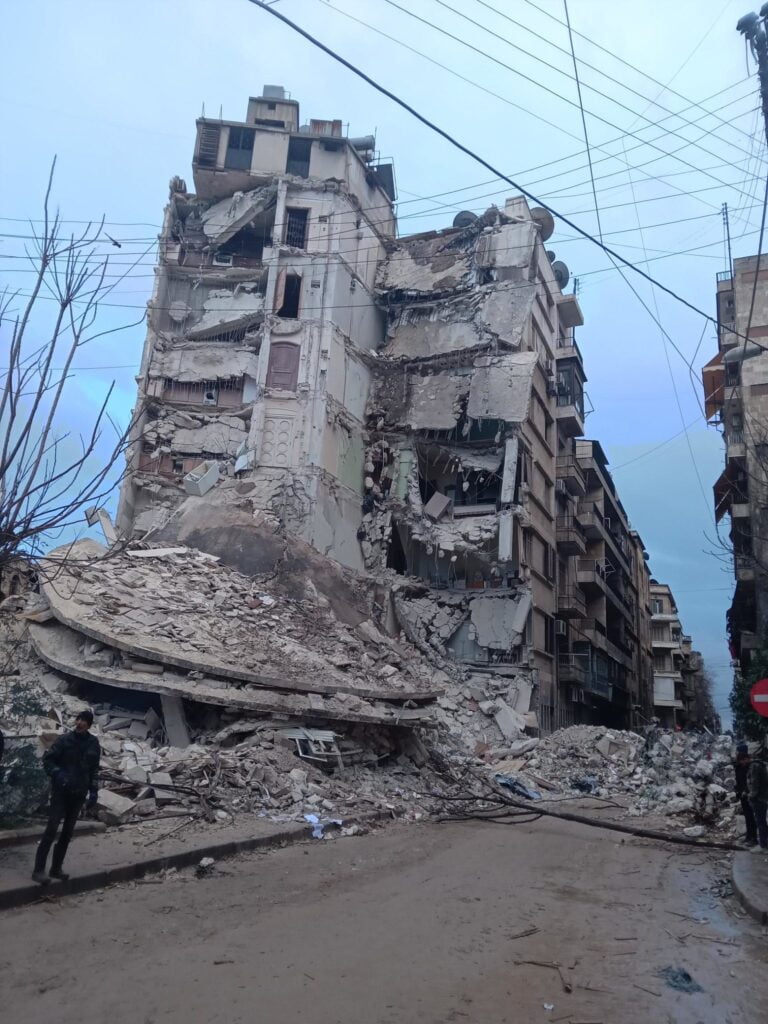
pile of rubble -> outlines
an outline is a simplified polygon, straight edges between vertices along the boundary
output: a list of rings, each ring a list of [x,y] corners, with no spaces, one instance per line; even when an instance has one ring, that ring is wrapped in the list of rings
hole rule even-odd
[[[541,740],[523,739],[512,744],[509,758],[492,766],[493,773],[519,778],[521,784],[546,796],[588,794],[605,798],[624,798],[630,816],[663,815],[688,826],[689,834],[703,834],[704,828],[714,828],[732,834],[736,829],[732,737],[724,735],[658,731],[646,737],[631,732],[581,725],[560,730]]]

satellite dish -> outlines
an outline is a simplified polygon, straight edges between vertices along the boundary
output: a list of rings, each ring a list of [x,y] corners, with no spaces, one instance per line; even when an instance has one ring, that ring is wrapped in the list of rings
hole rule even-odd
[[[532,219],[537,223],[542,241],[548,240],[554,232],[555,227],[555,223],[553,218],[549,211],[541,207],[536,207],[530,210]]]
[[[556,259],[556,254],[554,251],[550,250],[546,250],[546,254],[550,262],[550,263],[554,263]]]
[[[169,306],[168,313],[170,319],[176,323],[182,323],[187,319],[191,311],[188,305],[182,301],[175,301]]]
[[[453,227],[460,228],[467,228],[478,220],[478,216],[471,211],[466,210],[458,213],[453,220]]]
[[[561,291],[563,291],[569,281],[570,277],[569,269],[565,263],[561,261],[555,261],[552,265],[552,269],[556,280],[559,286]]]

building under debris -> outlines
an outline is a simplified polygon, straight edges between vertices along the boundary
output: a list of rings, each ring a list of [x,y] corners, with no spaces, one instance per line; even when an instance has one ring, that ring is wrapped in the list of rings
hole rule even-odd
[[[517,196],[481,216],[461,214],[444,230],[397,237],[394,167],[377,156],[375,137],[348,138],[339,120],[301,123],[298,104],[279,87],[265,85],[262,96],[250,99],[244,122],[200,118],[193,160],[194,194],[179,177],[171,182],[138,385],[138,420],[119,509],[118,534],[150,544],[182,544],[208,552],[246,575],[264,570],[264,531],[304,544],[356,574],[371,596],[371,615],[382,635],[407,641],[427,665],[468,683],[479,705],[494,699],[493,715],[542,732],[577,722],[637,726],[651,715],[654,702],[649,571],[641,538],[631,529],[598,441],[583,440],[585,371],[575,332],[584,321],[565,266],[545,245],[555,229],[551,216]],[[240,529],[248,519],[259,525],[258,535]]]

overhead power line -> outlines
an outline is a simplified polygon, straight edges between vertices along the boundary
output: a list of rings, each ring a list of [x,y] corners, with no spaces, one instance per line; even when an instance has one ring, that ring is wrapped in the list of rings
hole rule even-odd
[[[545,209],[579,234],[638,275],[658,287],[681,304],[717,327],[721,326],[718,320],[672,289],[658,281],[654,277],[601,242],[575,222],[564,216],[478,154],[422,114],[400,97],[376,81],[364,72],[279,11],[266,5],[265,0],[247,0],[251,3],[282,22],[376,90],[404,109],[420,122],[461,152],[478,163],[500,179],[505,181],[520,192],[524,197]]]
[[[606,71],[586,61],[581,56],[578,61],[582,66],[587,68],[616,85],[622,88],[643,100],[647,102],[646,110],[653,106],[663,111],[670,116],[668,119],[675,117],[690,126],[693,122],[681,115],[686,111],[676,112],[658,102],[658,97],[664,94],[668,90],[668,86],[661,83],[656,83],[662,86],[660,91],[655,99],[651,99],[643,93],[629,85],[627,82],[617,78]],[[485,0],[475,0],[475,3],[507,21],[545,43],[547,47],[551,47],[569,56],[571,51],[555,43],[551,38],[541,34],[523,23],[513,18]],[[718,117],[718,121],[725,127],[731,128],[744,136],[751,141],[750,135],[724,119]],[[571,44],[573,35],[578,33],[574,32],[568,22],[567,17],[565,22],[555,18],[558,22],[566,28]],[[721,15],[718,15],[718,17],[694,49],[687,59],[685,63],[690,59],[710,32]],[[684,97],[680,97],[692,106],[699,106],[692,103]],[[644,119],[644,112],[637,114],[638,117]],[[447,6],[439,0],[434,0],[442,6]],[[614,102],[618,102],[612,97],[608,96],[607,98]],[[638,69],[632,68],[641,74],[645,74]],[[719,136],[715,136],[725,142],[726,140]],[[728,1],[725,6],[729,6],[730,0]],[[605,96],[602,92],[598,94]],[[649,79],[655,82],[655,79]],[[587,85],[586,88],[592,88]]]
[[[511,72],[564,102],[578,109],[578,104],[564,96],[535,78],[504,62],[478,47],[402,6],[394,0],[385,0],[385,3],[439,33],[453,40],[464,47]],[[653,149],[657,150],[666,157],[672,157],[689,168],[698,170],[695,165],[643,138],[627,128],[622,134],[629,135]],[[493,32],[462,13],[454,11],[461,17],[467,20],[516,49],[522,49],[515,44]],[[593,111],[589,111],[592,117],[618,131],[622,131],[620,126]],[[708,176],[723,186],[734,187],[710,174]],[[528,55],[552,68],[551,64],[523,50]],[[257,5],[263,6],[262,0],[249,0]],[[434,0],[442,6],[448,7],[443,0]],[[628,108],[633,115],[637,116],[637,111]],[[676,134],[672,129],[668,129],[669,133]],[[276,16],[278,12],[270,11]]]

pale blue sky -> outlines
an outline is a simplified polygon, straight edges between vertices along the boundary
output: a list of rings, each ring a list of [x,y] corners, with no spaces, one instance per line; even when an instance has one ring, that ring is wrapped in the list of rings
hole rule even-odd
[[[103,310],[105,326],[136,320],[151,291],[153,251],[170,177],[178,173],[190,182],[195,118],[203,112],[243,118],[249,94],[258,94],[263,83],[283,84],[302,105],[302,119],[340,117],[356,136],[375,131],[382,156],[395,158],[402,232],[446,226],[459,208],[481,209],[515,191],[439,139],[247,0],[136,0],[129,6],[114,0],[17,0],[5,8],[5,46],[0,91],[3,107],[0,269],[4,281],[23,290],[30,276],[17,256],[29,227],[14,218],[36,218],[51,157],[58,156],[55,196],[67,219],[105,219],[123,249],[111,249],[114,274],[128,273]],[[570,0],[571,24],[610,54],[575,36],[581,74],[605,239],[630,260],[657,257],[647,269],[707,312],[714,312],[714,278],[724,267],[720,206],[726,201],[731,209],[734,256],[749,255],[757,245],[765,154],[753,73],[734,25],[746,8],[744,1]],[[475,0],[445,0],[501,37],[493,37],[433,0],[410,0],[402,6],[478,48],[474,53],[381,0],[280,0],[279,8],[589,231],[597,230],[573,79],[561,0],[489,0],[517,26]],[[713,556],[712,485],[722,466],[721,438],[703,422],[688,370],[603,253],[561,225],[549,244],[578,278],[586,325],[577,332],[589,375],[587,435],[599,439],[608,453],[624,505],[650,551],[652,572],[675,589],[685,629],[693,635],[718,683],[717,703],[722,711],[731,682],[723,622],[732,584],[728,568]],[[81,355],[67,414],[76,429],[115,379],[114,413],[127,419],[144,331],[140,327],[102,340]],[[714,331],[702,319],[634,278],[635,285],[684,356],[698,367],[715,352]],[[338,13],[337,8],[353,14],[498,95],[493,97]],[[681,94],[685,100],[616,61],[615,54]],[[684,422],[689,432],[650,455],[646,452],[679,432]],[[715,117],[694,106],[679,118],[653,124],[700,101]],[[467,191],[433,200],[417,199],[460,188]]]

